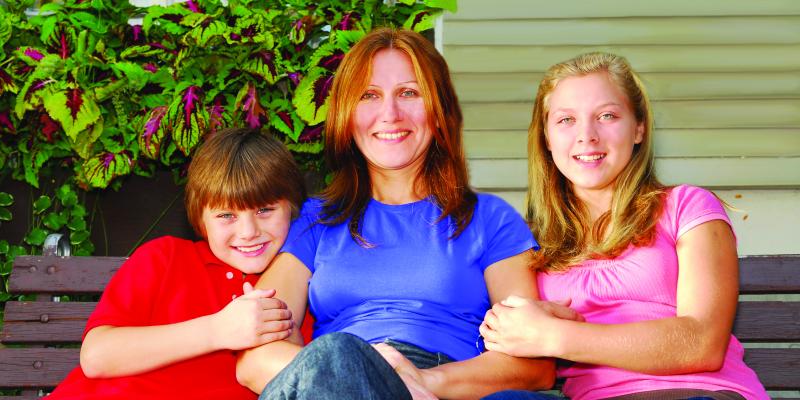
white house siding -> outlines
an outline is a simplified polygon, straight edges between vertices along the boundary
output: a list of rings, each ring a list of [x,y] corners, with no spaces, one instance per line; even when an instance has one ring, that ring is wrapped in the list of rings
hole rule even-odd
[[[730,211],[739,241],[739,254],[800,254],[797,228],[800,224],[800,0],[677,0],[658,2],[635,0],[562,0],[557,2],[536,0],[459,0],[459,12],[445,16],[441,31],[443,53],[447,58],[465,115],[465,137],[473,185],[479,190],[499,193],[521,211],[525,205],[527,128],[538,81],[547,66],[584,52],[600,50],[625,55],[644,79],[653,102],[656,123],[655,142],[659,177],[667,184],[690,183],[710,188],[740,211]]]

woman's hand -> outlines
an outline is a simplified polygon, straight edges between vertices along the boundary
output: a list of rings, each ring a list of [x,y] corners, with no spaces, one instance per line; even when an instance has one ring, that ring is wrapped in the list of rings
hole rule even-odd
[[[395,370],[405,384],[412,396],[412,400],[437,400],[438,398],[425,387],[424,382],[423,371],[414,366],[409,360],[393,347],[384,343],[372,345]]]
[[[569,308],[570,300],[556,301],[541,301],[515,296],[510,296],[487,311],[484,321],[480,327],[480,332],[484,339],[486,349],[500,352],[519,357],[555,357],[559,355],[557,342],[558,334],[557,326],[560,320],[567,320],[583,322],[584,318],[577,312]]]

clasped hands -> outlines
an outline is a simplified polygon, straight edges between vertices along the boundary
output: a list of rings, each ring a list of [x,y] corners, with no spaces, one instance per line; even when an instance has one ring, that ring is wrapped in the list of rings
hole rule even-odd
[[[558,326],[567,321],[585,322],[584,317],[576,311],[568,307],[572,300],[544,301],[516,296],[509,296],[486,312],[484,320],[479,329],[487,350],[496,351],[519,357],[558,357],[560,352],[558,344],[558,340],[562,331]]]

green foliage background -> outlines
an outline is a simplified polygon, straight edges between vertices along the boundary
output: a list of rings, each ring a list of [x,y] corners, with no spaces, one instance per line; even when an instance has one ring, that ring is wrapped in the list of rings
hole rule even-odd
[[[305,169],[320,171],[323,127],[328,87],[339,60],[351,45],[375,26],[401,26],[419,31],[431,29],[437,16],[444,10],[455,12],[456,0],[341,1],[337,0],[230,0],[226,2],[197,0],[166,6],[135,7],[125,1],[69,0],[42,4],[33,12],[34,0],[8,0],[0,3],[0,185],[11,180],[27,182],[34,194],[30,215],[12,215],[8,208],[15,200],[0,188],[0,228],[16,217],[28,221],[28,233],[16,243],[0,240],[0,305],[10,298],[6,287],[14,256],[40,253],[44,238],[53,231],[68,234],[74,255],[91,255],[94,251],[89,229],[93,211],[84,207],[88,191],[118,189],[129,175],[152,176],[157,169],[170,169],[179,182],[195,147],[207,135],[224,127],[245,125],[268,128],[281,137]]]

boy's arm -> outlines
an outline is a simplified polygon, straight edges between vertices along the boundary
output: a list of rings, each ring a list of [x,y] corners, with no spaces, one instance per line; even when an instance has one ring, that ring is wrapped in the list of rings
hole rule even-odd
[[[262,288],[267,287],[277,289],[277,296],[284,300],[292,314],[294,325],[299,329],[294,329],[287,339],[273,342],[243,351],[239,355],[236,372],[238,382],[259,394],[268,382],[293,360],[296,355],[302,348],[303,341],[299,328],[302,324],[306,312],[308,289],[308,282],[312,274],[300,260],[290,253],[282,253],[277,256],[268,269],[261,277],[256,286]]]
[[[273,298],[275,290],[254,290],[249,283],[245,283],[244,295],[234,300],[217,313],[173,324],[135,327],[98,326],[90,330],[84,339],[80,354],[80,364],[85,376],[92,378],[106,378],[132,375],[142,373],[215,351],[224,349],[239,350],[286,338],[292,330],[291,314],[281,300]]]

